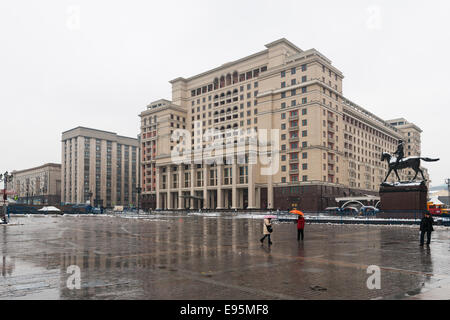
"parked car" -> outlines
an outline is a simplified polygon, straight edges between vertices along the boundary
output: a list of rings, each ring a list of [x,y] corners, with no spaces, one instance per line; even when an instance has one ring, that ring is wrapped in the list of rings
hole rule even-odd
[[[379,212],[379,209],[375,208],[377,207],[369,206],[362,206],[360,210],[360,215],[376,215],[377,212]]]
[[[358,215],[359,211],[357,208],[353,207],[346,207],[342,209],[341,208],[341,213],[345,215]]]
[[[329,214],[339,214],[341,210],[339,207],[328,207],[324,209],[325,212]]]

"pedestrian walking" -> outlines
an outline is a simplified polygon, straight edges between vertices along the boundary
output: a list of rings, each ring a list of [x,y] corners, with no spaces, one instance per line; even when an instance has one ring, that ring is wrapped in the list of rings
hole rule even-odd
[[[433,230],[434,232],[433,225],[433,219],[429,213],[427,212],[423,218],[422,219],[420,225],[420,232],[421,230],[420,239],[420,246],[424,246],[424,240],[425,232],[427,235],[427,245],[429,245],[431,240],[431,234]]]
[[[301,236],[301,240],[303,241],[304,237],[304,232],[305,220],[303,216],[301,215],[299,215],[297,222],[297,240],[299,241]]]
[[[263,227],[263,232],[264,236],[260,239],[261,244],[262,242],[263,244],[266,237],[268,238],[268,244],[270,245],[272,244],[271,237],[270,237],[273,230],[272,227],[271,220],[272,218],[270,217],[264,218]]]

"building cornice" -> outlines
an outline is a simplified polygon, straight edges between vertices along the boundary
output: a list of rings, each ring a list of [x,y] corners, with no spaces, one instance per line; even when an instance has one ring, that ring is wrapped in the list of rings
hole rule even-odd
[[[15,170],[10,173],[15,174],[20,174],[25,173],[31,171],[37,170],[45,168],[52,168],[61,169],[61,164],[53,163],[46,163],[46,164],[39,166],[27,169],[19,170]]]

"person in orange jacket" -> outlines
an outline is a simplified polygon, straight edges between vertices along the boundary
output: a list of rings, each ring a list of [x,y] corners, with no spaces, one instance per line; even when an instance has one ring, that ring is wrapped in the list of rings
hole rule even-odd
[[[303,242],[304,236],[304,232],[305,220],[303,216],[299,215],[297,222],[297,240],[299,241],[301,235],[301,239]]]

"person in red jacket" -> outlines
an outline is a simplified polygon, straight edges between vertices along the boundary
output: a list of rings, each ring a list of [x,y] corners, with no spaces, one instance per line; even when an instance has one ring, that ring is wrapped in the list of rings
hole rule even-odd
[[[299,241],[301,235],[301,239],[303,242],[304,236],[304,230],[305,220],[303,216],[299,215],[297,222],[297,240]]]

